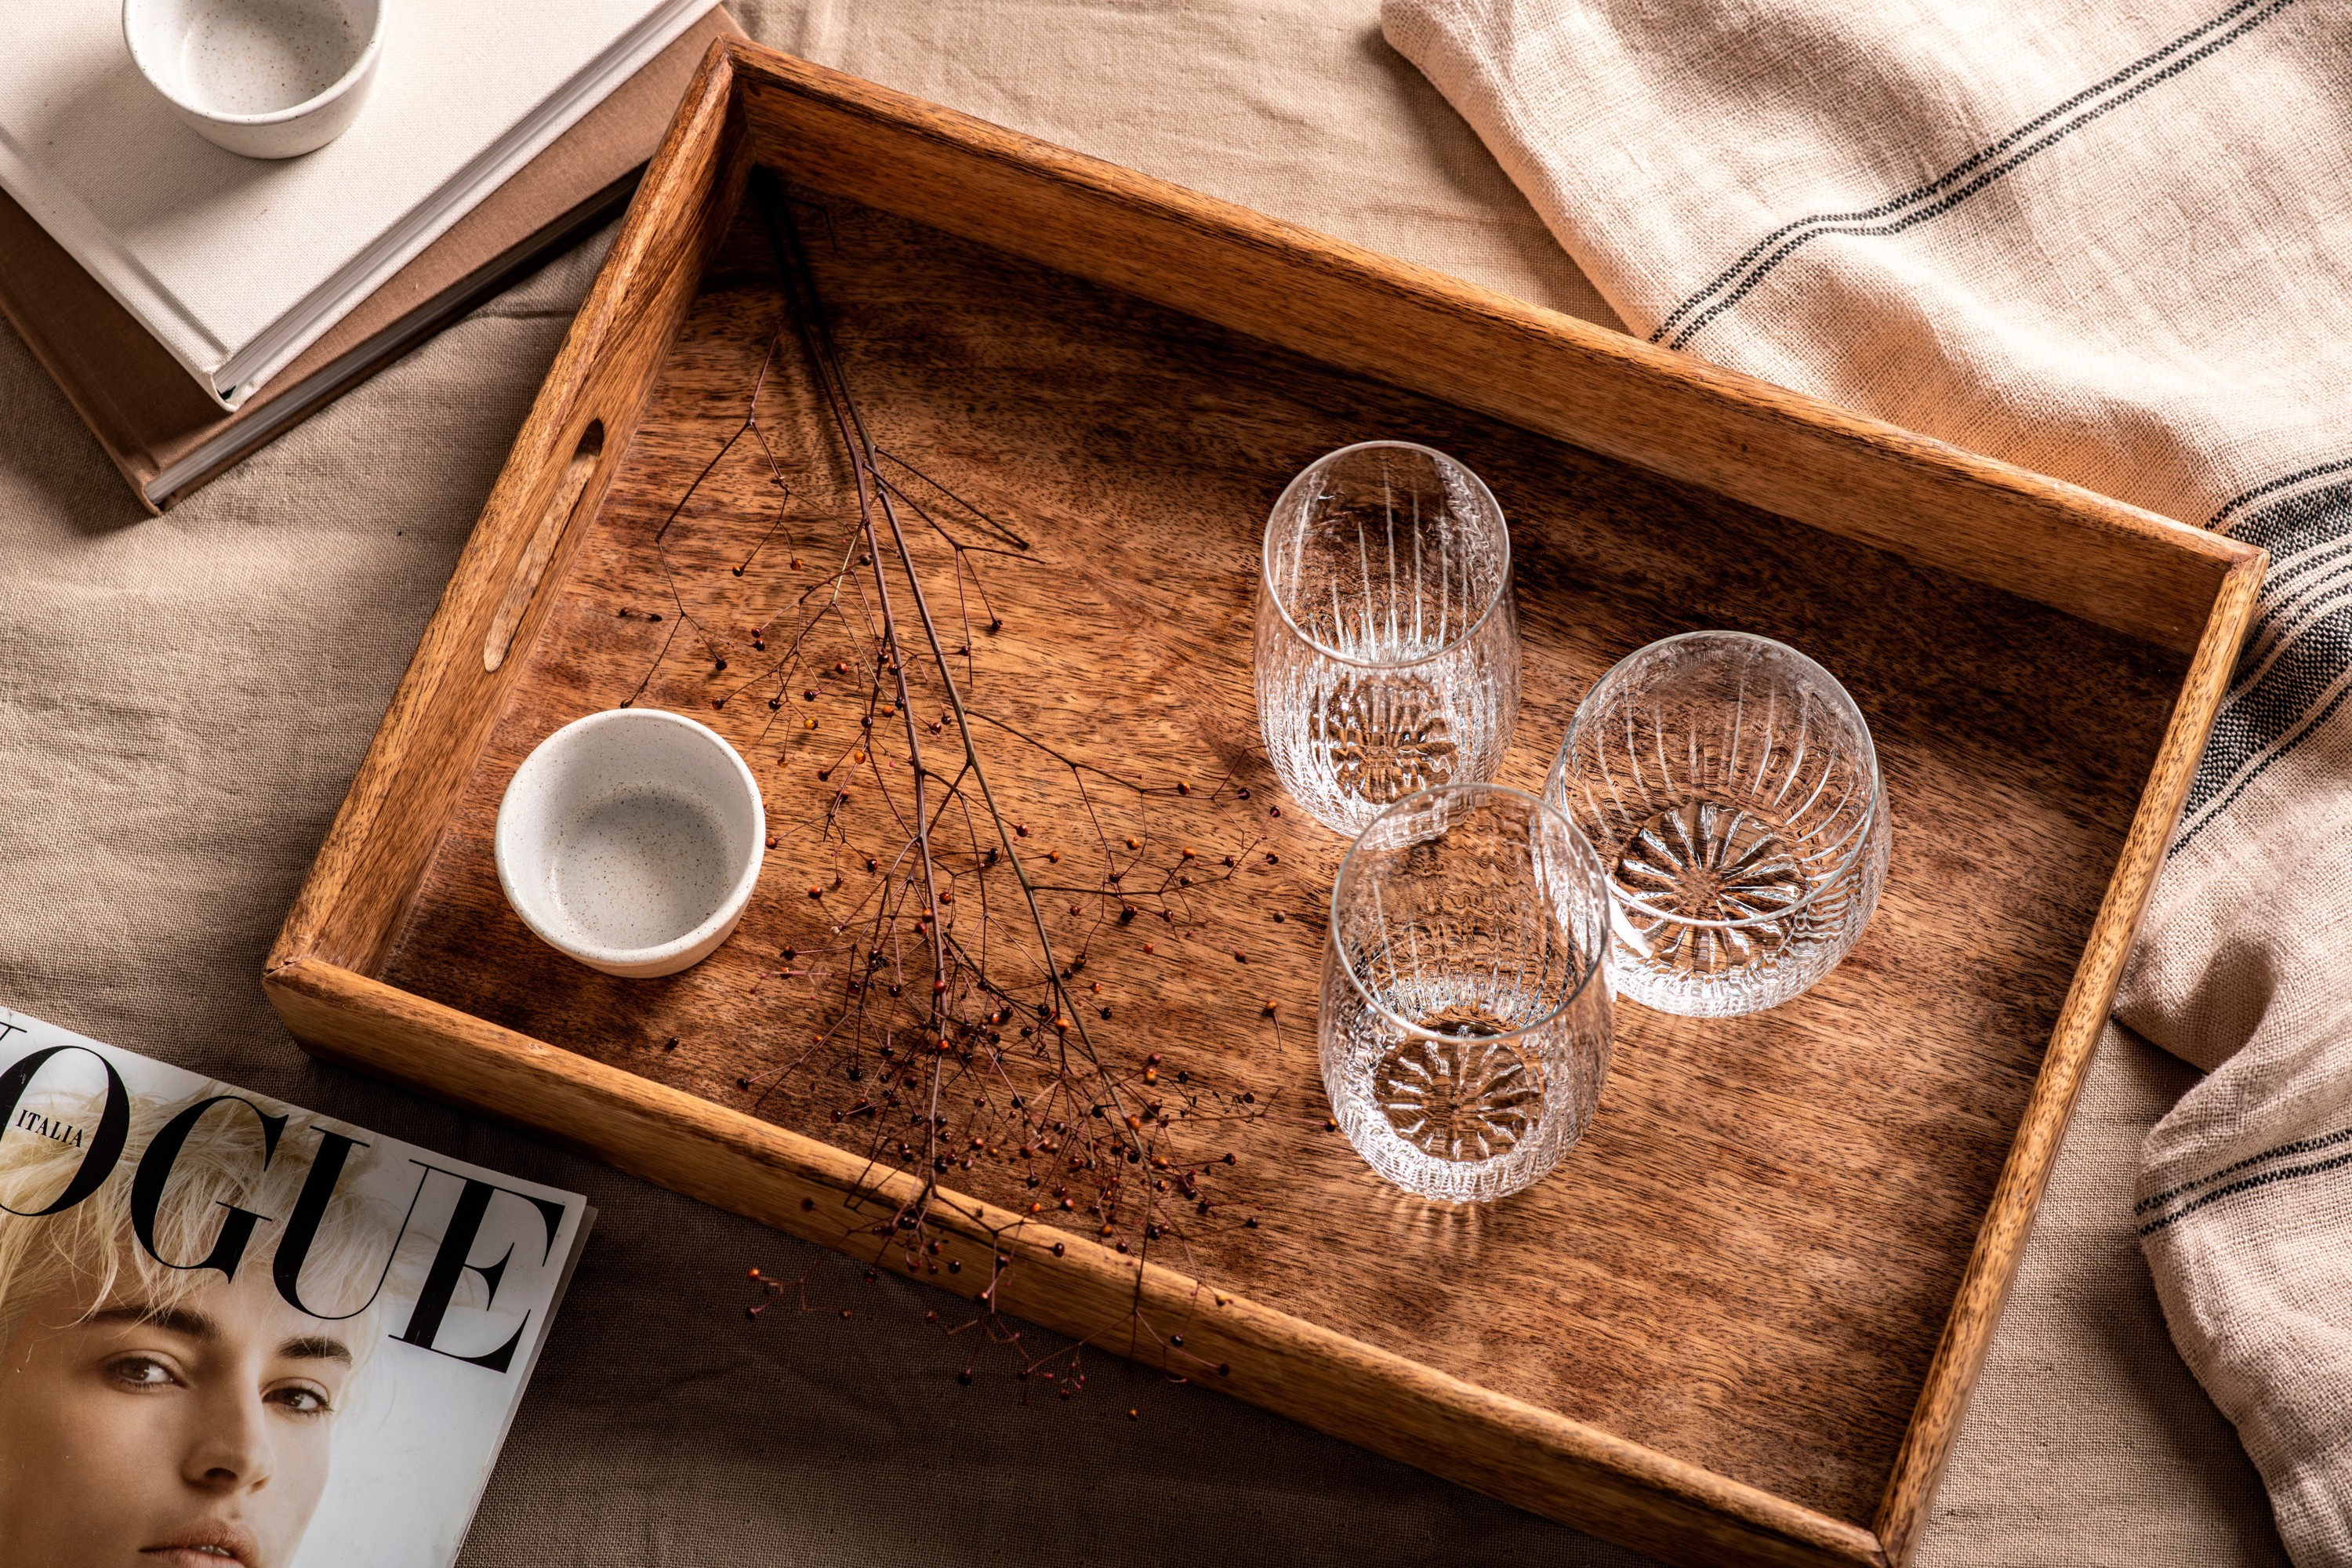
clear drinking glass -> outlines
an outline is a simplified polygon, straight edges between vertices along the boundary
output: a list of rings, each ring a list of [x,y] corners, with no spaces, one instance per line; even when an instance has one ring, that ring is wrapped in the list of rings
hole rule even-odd
[[[1607,898],[1600,860],[1570,820],[1528,794],[1498,785],[1465,782],[1413,794],[1379,815],[1351,847],[1337,877],[1321,985],[1319,1021],[1321,1073],[1339,1126],[1375,1171],[1409,1193],[1453,1202],[1488,1201],[1525,1188],[1549,1172],[1580,1135],[1599,1098],[1612,1050],[1612,998],[1602,968],[1607,946]]]
[[[1325,825],[1352,837],[1390,804],[1433,784],[1492,778],[1510,742],[1518,701],[1519,649],[1507,521],[1487,488],[1466,468],[1432,448],[1382,440],[1349,447],[1318,459],[1287,485],[1266,523],[1255,625],[1255,678],[1261,728],[1276,774],[1296,800]]]
[[[1657,1010],[1687,1016],[1728,1017],[1780,1005],[1816,984],[1851,950],[1875,910],[1887,873],[1892,831],[1873,742],[1863,716],[1843,687],[1816,662],[1771,639],[1714,630],[1670,637],[1641,648],[1614,666],[1581,701],[1547,784],[1546,799],[1583,830],[1606,870],[1612,903],[1612,976],[1619,994]]]

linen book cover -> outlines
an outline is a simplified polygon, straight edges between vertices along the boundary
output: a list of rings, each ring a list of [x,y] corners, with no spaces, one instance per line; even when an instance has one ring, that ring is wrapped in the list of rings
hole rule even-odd
[[[454,1563],[593,1217],[582,1196],[506,1176],[136,1056],[0,1007],[0,1562],[15,1568],[444,1568]]]

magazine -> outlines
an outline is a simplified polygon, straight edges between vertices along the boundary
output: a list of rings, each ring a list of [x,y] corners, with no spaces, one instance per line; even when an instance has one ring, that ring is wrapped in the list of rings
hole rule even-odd
[[[454,1563],[593,1216],[582,1196],[505,1176],[120,1050],[0,1007],[0,1564],[49,1568],[146,1563],[169,1568],[446,1568]]]

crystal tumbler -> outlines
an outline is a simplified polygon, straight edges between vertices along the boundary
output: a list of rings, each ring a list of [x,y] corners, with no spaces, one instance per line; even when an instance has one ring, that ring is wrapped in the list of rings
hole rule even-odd
[[[1611,973],[1619,994],[1664,1012],[1727,1017],[1777,1005],[1811,987],[1852,949],[1876,908],[1889,862],[1891,826],[1872,739],[1864,720],[1843,685],[1811,658],[1769,638],[1714,630],[1671,637],[1643,647],[1615,665],[1581,701],[1547,784],[1546,800],[1578,824],[1606,868],[1612,905]]]
[[[1502,786],[1465,782],[1413,794],[1379,815],[1349,851],[1336,880],[1319,1000],[1321,1075],[1339,1126],[1375,1171],[1408,1193],[1454,1202],[1487,1201],[1518,1191],[1548,1174],[1580,1135],[1598,1100],[1612,1048],[1612,997],[1602,968],[1608,942],[1605,887],[1598,858],[1570,821],[1527,794]]]
[[[1426,447],[1381,440],[1346,447],[1317,460],[1290,482],[1275,506],[1265,530],[1255,625],[1255,682],[1262,731],[1277,777],[1298,803],[1327,826],[1352,837],[1389,804],[1435,784],[1491,779],[1511,739],[1518,700],[1519,650],[1507,521],[1487,488],[1464,466]]]

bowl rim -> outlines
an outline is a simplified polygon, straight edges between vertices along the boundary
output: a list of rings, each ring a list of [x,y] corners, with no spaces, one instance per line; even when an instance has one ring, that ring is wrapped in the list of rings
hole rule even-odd
[[[393,0],[373,0],[375,19],[369,37],[354,62],[334,81],[314,96],[282,109],[254,114],[231,114],[192,102],[170,88],[142,50],[133,22],[134,13],[159,4],[159,0],[124,0],[121,23],[127,49],[144,79],[173,107],[205,122],[225,127],[262,128],[284,124],[306,118],[350,93],[372,72],[382,48]]]
[[[764,867],[764,801],[755,778],[741,753],[718,731],[688,717],[664,709],[627,707],[595,711],[562,725],[541,740],[517,768],[502,794],[493,835],[493,856],[505,901],[534,933],[556,951],[595,967],[616,965],[635,968],[675,960],[729,927],[744,910]],[[754,817],[750,848],[729,889],[713,911],[688,931],[656,945],[615,948],[585,942],[569,931],[551,930],[533,914],[528,900],[520,896],[511,867],[514,832],[520,832],[520,817],[509,812],[517,787],[537,766],[579,744],[582,735],[612,726],[667,725],[690,732],[694,739],[715,748],[728,762]]]

